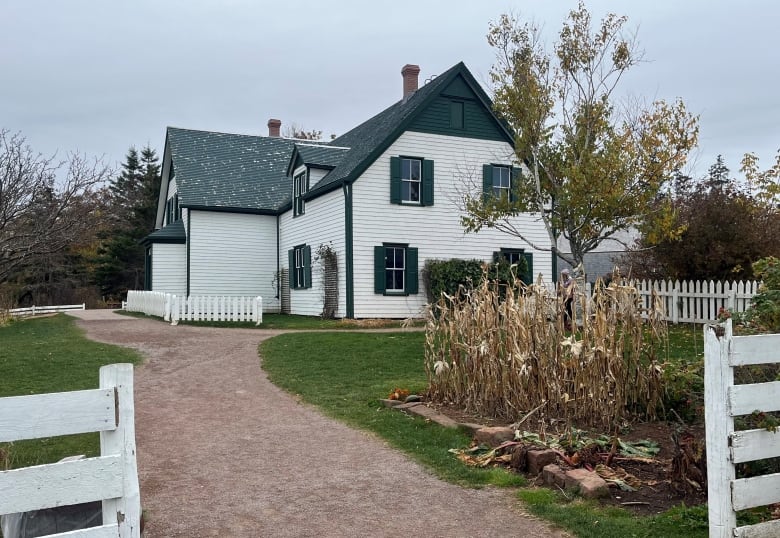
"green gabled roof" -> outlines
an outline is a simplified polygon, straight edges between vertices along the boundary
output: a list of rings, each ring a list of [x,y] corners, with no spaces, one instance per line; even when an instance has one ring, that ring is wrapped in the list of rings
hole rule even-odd
[[[291,175],[294,169],[303,164],[310,166],[328,169],[332,169],[336,167],[350,148],[333,146],[313,142],[295,142],[294,149],[287,170],[288,175]]]
[[[220,209],[226,210],[235,209],[260,213],[276,214],[290,202],[290,186],[286,174],[286,167],[294,146],[293,140],[283,138],[242,135],[183,129],[169,127],[167,131],[167,143],[175,172],[179,202],[182,207]]]
[[[182,244],[186,243],[186,235],[183,220],[178,220],[148,235],[140,241],[141,243],[146,245],[154,243],[165,243]]]
[[[506,127],[492,115],[492,104],[490,99],[463,63],[460,62],[429,82],[408,97],[401,100],[355,128],[330,142],[330,145],[350,148],[335,168],[326,176],[307,194],[306,198],[311,198],[335,188],[342,183],[354,181],[358,177],[408,128],[419,114],[440,95],[456,78],[461,77],[476,98],[489,111],[496,128],[508,143],[513,144],[513,137]]]

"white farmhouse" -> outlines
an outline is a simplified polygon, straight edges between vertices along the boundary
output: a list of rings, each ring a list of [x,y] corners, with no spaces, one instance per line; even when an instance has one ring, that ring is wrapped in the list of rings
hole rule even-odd
[[[156,231],[147,236],[147,289],[186,295],[261,295],[266,311],[319,316],[325,307],[340,318],[400,318],[418,315],[427,301],[419,274],[427,260],[457,258],[490,260],[500,254],[514,261],[523,256],[529,263],[526,281],[541,273],[550,282],[553,268],[550,250],[536,251],[512,237],[490,229],[466,235],[460,223],[460,198],[469,183],[480,185],[489,196],[511,187],[514,159],[512,135],[493,113],[489,98],[462,62],[418,88],[419,66],[407,65],[403,67],[403,96],[398,102],[341,136],[327,143],[281,138],[279,120],[270,120],[268,137],[167,128]],[[550,246],[543,224],[532,215],[521,215],[515,224],[539,245]],[[321,258],[328,250],[330,265]]]

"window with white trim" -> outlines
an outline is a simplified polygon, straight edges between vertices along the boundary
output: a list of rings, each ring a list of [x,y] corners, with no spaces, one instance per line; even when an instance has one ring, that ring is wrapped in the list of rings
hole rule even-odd
[[[420,159],[401,158],[401,202],[420,203],[420,196],[422,176],[422,163]]]
[[[511,168],[507,166],[492,166],[492,183],[493,193],[497,198],[508,197],[511,189]]]
[[[386,295],[404,295],[415,294],[419,293],[418,256],[418,249],[404,244],[385,244],[374,247],[375,293]]]

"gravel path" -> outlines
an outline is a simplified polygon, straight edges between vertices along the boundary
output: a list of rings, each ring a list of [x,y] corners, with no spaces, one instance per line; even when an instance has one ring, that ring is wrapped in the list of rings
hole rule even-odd
[[[474,491],[443,482],[371,434],[357,431],[324,416],[271,384],[259,366],[257,343],[279,332],[182,326],[116,315],[109,311],[89,310],[73,312],[91,339],[136,348],[148,359],[135,373],[136,426],[142,502],[147,514],[146,538],[219,536],[224,537],[385,537],[414,536],[437,537],[516,536],[550,537],[566,535],[524,514],[511,491],[490,488]]]

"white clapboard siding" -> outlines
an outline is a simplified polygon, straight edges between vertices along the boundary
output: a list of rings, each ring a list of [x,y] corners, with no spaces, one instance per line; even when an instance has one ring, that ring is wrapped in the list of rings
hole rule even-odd
[[[189,272],[190,278],[189,295],[262,296],[268,298],[266,308],[278,308],[273,275],[277,269],[277,216],[202,211],[192,210],[189,214]]]
[[[778,335],[733,337],[731,319],[721,325],[705,327],[705,409],[708,487],[709,537],[716,538],[739,536],[758,538],[775,536],[780,527],[776,522],[737,528],[736,511],[780,502],[780,473],[735,479],[735,464],[780,456],[780,434],[766,430],[734,431],[734,417],[759,412],[780,411],[780,382],[734,385],[734,364],[763,364],[780,361],[780,351],[777,347]]]
[[[156,243],[152,245],[152,269],[151,273],[152,279],[152,290],[165,293],[186,295],[186,244]]]
[[[95,389],[89,390],[0,398],[0,442],[92,432],[115,428],[114,389]]]
[[[288,268],[288,251],[299,245],[307,245],[311,247],[312,257],[312,284],[310,288],[302,289],[289,289],[291,314],[317,316],[322,313],[324,296],[321,265],[316,259],[317,248],[321,245],[327,245],[336,253],[338,269],[338,281],[339,297],[337,317],[346,316],[346,297],[344,292],[346,287],[345,258],[346,260],[344,198],[343,192],[340,188],[305,203],[305,214],[293,217],[293,212],[289,211],[280,217],[280,246],[279,257],[282,268]]]
[[[640,292],[642,306],[647,309],[651,308],[651,296],[654,291],[663,305],[667,320],[672,322],[705,323],[716,320],[721,309],[725,309],[734,312],[745,312],[750,306],[751,299],[758,293],[759,281],[737,282],[691,281],[670,281],[639,280],[631,282]]]
[[[57,534],[52,536],[89,538],[119,537],[138,538],[140,534],[141,509],[136,460],[133,390],[133,366],[129,364],[114,364],[100,368],[100,388],[95,390],[6,398],[0,399],[0,439],[7,441],[80,433],[84,433],[89,424],[93,431],[100,431],[101,456],[92,458],[75,459],[49,464],[4,471],[0,471],[0,514],[17,513],[102,500],[103,508],[103,527]],[[50,416],[43,417],[44,409]]]
[[[407,244],[418,249],[418,272],[427,260],[456,258],[490,260],[494,252],[504,248],[523,248],[530,253],[530,247],[521,240],[491,229],[485,229],[476,234],[465,234],[460,219],[462,211],[458,208],[462,192],[482,193],[482,168],[484,164],[512,164],[514,154],[511,146],[504,142],[412,132],[404,132],[353,184],[353,243],[355,316],[360,318],[419,316],[427,300],[421,278],[419,294],[406,296],[383,296],[374,293],[374,247],[385,242]],[[434,205],[427,207],[390,204],[390,157],[401,155],[412,155],[434,161]],[[542,222],[531,216],[521,216],[513,220],[515,225],[542,247],[549,249],[550,241]],[[541,273],[546,281],[552,281],[552,259],[549,251],[533,251],[533,267],[536,274]]]

